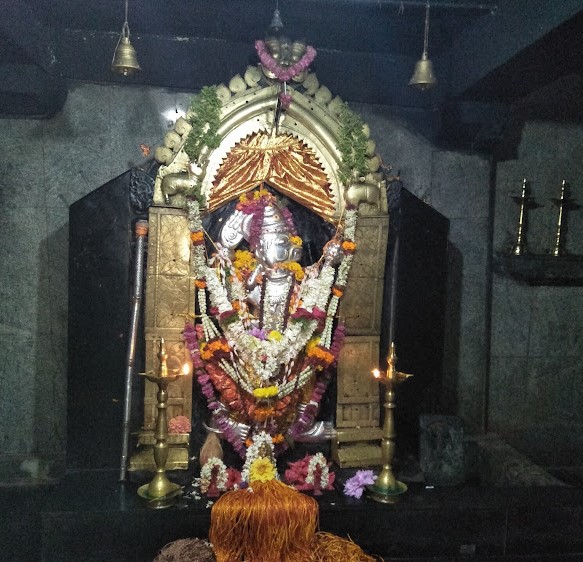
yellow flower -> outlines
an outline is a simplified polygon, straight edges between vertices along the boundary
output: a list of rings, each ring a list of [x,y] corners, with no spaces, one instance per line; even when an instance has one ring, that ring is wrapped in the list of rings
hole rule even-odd
[[[271,197],[271,193],[266,189],[262,188],[257,189],[253,194],[255,200],[258,200],[264,197]]]
[[[309,355],[320,342],[320,338],[318,337],[314,337],[310,339],[306,345],[305,349],[307,354]]]
[[[278,391],[278,387],[274,386],[270,386],[263,388],[254,388],[253,393],[254,397],[262,399],[263,398],[269,398],[277,395]]]
[[[251,252],[243,250],[237,250],[235,253],[235,258],[233,262],[233,265],[236,269],[240,270],[244,269],[249,270],[253,270],[256,265],[256,259]]]
[[[298,236],[290,236],[289,241],[290,239],[290,242],[296,246],[297,246],[301,247],[303,243],[302,239]]]
[[[257,481],[262,482],[266,482],[272,480],[276,477],[276,471],[272,462],[268,458],[262,457],[254,460],[251,464],[249,470],[249,482],[253,482]]]
[[[268,333],[267,338],[268,340],[273,341],[281,341],[282,337],[283,337],[281,333],[277,330],[273,330]]]
[[[276,265],[276,269],[286,269],[293,273],[297,281],[301,281],[304,277],[304,271],[301,265],[296,262],[287,261]]]

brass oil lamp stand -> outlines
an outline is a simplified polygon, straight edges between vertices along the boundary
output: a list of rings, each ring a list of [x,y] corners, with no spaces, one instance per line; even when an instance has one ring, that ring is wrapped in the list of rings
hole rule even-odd
[[[529,186],[526,179],[524,177],[520,196],[511,196],[514,202],[519,205],[519,216],[516,241],[512,248],[511,255],[518,256],[527,253],[526,244],[526,222],[527,224],[526,210],[539,207],[529,195]]]
[[[168,456],[168,421],[167,417],[168,397],[167,387],[172,382],[176,381],[181,375],[181,369],[174,369],[170,372],[167,364],[168,356],[164,339],[161,339],[158,357],[160,361],[158,374],[142,373],[149,381],[157,384],[158,388],[157,399],[157,415],[155,431],[155,437],[156,441],[153,450],[154,459],[156,467],[155,475],[149,484],[145,484],[138,489],[138,495],[149,501],[149,507],[158,508],[163,508],[171,506],[182,491],[182,487],[175,483],[170,482],[166,475],[166,464]]]
[[[556,257],[565,255],[564,244],[564,235],[566,220],[567,210],[579,208],[575,201],[570,198],[569,189],[569,185],[564,179],[562,182],[560,197],[551,199],[551,200],[558,208],[558,215],[554,246],[551,254]]]
[[[395,395],[395,388],[399,383],[414,375],[398,372],[395,366],[397,360],[394,343],[392,341],[387,359],[387,370],[383,373],[375,369],[372,374],[386,386],[384,407],[385,411],[381,444],[381,451],[383,467],[374,484],[367,487],[368,493],[373,500],[383,503],[396,503],[401,495],[407,491],[407,485],[397,480],[392,470],[392,464],[396,446],[395,440],[396,434],[394,423]]]

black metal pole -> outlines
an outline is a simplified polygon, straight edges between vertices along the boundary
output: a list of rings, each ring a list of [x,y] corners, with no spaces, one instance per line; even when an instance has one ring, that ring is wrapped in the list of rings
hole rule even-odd
[[[125,389],[123,422],[122,433],[122,449],[119,480],[126,481],[130,426],[132,385],[134,370],[136,345],[143,287],[143,271],[144,253],[148,230],[148,222],[144,220],[136,221],[135,229],[136,241],[136,248],[134,264],[134,288],[132,300],[132,312],[130,322],[129,339],[127,353]]]

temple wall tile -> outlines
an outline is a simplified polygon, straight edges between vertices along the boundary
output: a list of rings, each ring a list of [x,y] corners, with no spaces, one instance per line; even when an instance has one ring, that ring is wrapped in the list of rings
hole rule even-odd
[[[432,161],[431,186],[426,195],[426,202],[450,219],[463,218],[487,218],[489,214],[489,198],[490,188],[489,184],[490,164],[485,158],[474,155],[469,155],[446,151],[434,151]]]
[[[4,373],[11,375],[9,383],[6,379],[3,383],[0,398],[0,443],[2,450],[2,455],[13,455],[32,451],[34,444],[34,428],[36,411],[35,392],[35,380],[36,350],[33,336],[14,333],[2,334],[0,338],[0,344],[4,353],[3,366]]]
[[[492,303],[492,347],[499,356],[526,356],[528,352],[529,340],[529,328],[532,311],[532,306],[535,289],[529,289],[519,285],[515,282],[506,278],[495,276],[493,282]]]
[[[539,287],[536,292],[532,305],[529,346],[528,353],[530,357],[535,358],[547,356],[568,358],[579,357],[583,356],[583,326],[577,321],[577,315],[573,313],[583,310],[583,294],[570,288],[560,287]]]
[[[22,120],[2,120],[2,125],[7,124],[0,137],[0,206],[5,209],[15,210],[21,207],[44,206],[46,201],[46,195],[43,183],[45,170],[44,151],[42,136],[42,124],[38,122]]]

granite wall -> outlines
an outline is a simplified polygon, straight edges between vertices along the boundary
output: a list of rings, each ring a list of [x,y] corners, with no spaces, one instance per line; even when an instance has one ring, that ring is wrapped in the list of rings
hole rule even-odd
[[[63,111],[52,120],[0,120],[0,226],[2,267],[0,271],[0,344],[4,359],[0,366],[0,479],[5,478],[9,469],[37,475],[51,464],[62,462],[66,440],[66,394],[68,205],[145,159],[138,145],[157,146],[173,123],[172,112],[186,108],[191,94],[171,92],[158,88],[108,86],[82,83],[74,85]],[[351,107],[368,122],[379,153],[400,174],[405,187],[450,219],[452,285],[450,289],[446,372],[442,404],[444,413],[459,413],[470,431],[482,431],[486,410],[489,317],[490,163],[481,157],[440,151],[427,140],[427,132],[417,125],[424,120],[413,111],[356,104]],[[541,293],[541,313],[556,301]],[[503,378],[503,370],[498,369],[497,378]],[[40,457],[48,466],[35,462]],[[556,314],[558,323],[566,317]]]
[[[511,277],[494,274],[492,289],[492,341],[488,399],[489,427],[543,466],[583,464],[583,379],[583,288],[579,286],[532,286],[519,283]],[[509,197],[519,195],[524,177],[530,182],[531,195],[539,207],[528,211],[527,248],[531,254],[548,254],[554,245],[559,208],[550,199],[560,197],[561,182],[565,178],[571,185],[572,198],[583,204],[583,160],[580,155],[583,144],[583,127],[539,121],[527,121],[523,128],[517,159],[497,163],[493,256],[508,252],[517,238],[518,207]],[[568,214],[564,239],[567,253],[583,255],[583,210],[573,209]]]

